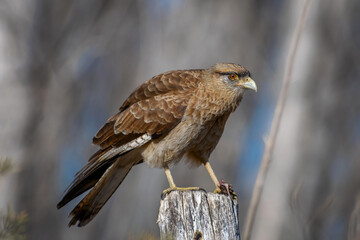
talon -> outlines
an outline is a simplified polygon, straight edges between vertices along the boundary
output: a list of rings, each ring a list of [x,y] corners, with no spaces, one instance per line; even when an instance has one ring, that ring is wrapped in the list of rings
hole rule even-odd
[[[237,195],[232,188],[232,185],[225,182],[221,179],[220,180],[220,181],[214,192],[214,193],[223,194],[231,197],[235,200],[237,199]]]
[[[229,197],[230,195],[229,184],[225,182],[221,179],[220,180],[219,185],[221,189],[221,186],[224,186],[226,190],[226,192],[228,195]]]
[[[213,192],[215,194],[222,194],[222,191],[219,186],[218,188],[217,186]],[[220,184],[218,185],[220,186]]]

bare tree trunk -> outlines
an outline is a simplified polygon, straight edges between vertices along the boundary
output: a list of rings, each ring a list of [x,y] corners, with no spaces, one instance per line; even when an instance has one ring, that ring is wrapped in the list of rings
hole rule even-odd
[[[158,219],[158,223],[160,230],[161,239],[190,239],[240,239],[240,234],[238,218],[238,206],[237,201],[225,195],[209,193],[202,191],[174,191],[166,195],[162,201],[161,199]]]

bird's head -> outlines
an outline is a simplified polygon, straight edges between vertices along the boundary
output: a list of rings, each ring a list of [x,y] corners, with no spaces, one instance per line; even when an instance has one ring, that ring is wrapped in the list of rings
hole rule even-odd
[[[240,65],[231,63],[217,63],[209,69],[212,75],[216,76],[217,79],[220,79],[228,85],[234,88],[249,89],[253,90],[257,93],[257,86],[255,82],[251,77],[251,75],[249,71],[245,68]]]

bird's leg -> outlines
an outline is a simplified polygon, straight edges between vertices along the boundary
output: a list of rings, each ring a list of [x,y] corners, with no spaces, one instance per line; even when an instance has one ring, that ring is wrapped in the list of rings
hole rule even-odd
[[[167,167],[164,168],[167,179],[169,183],[170,188],[176,188],[176,185],[175,184],[169,168]]]
[[[219,188],[220,184],[211,166],[209,162],[207,161],[204,165],[210,176],[215,185],[216,188],[215,189],[214,193],[221,193],[221,189]]]
[[[205,162],[204,165],[212,179],[216,187],[216,188],[214,191],[214,193],[223,194],[230,196],[234,199],[236,200],[237,199],[237,195],[236,194],[233,190],[231,185],[227,183],[222,180],[219,182],[214,172],[211,167],[210,163],[209,162]]]
[[[197,187],[192,187],[182,188],[176,187],[176,185],[175,184],[169,168],[168,167],[164,167],[165,173],[170,187],[164,190],[162,194],[162,198],[164,196],[172,191],[176,191],[174,190],[181,191],[185,191],[198,190],[201,188]]]

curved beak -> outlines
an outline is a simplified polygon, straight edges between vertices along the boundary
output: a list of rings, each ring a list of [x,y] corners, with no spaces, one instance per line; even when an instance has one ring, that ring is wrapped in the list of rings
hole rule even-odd
[[[257,86],[254,80],[249,77],[247,77],[244,82],[240,82],[236,85],[242,86],[244,88],[254,90],[256,93],[257,91]]]

